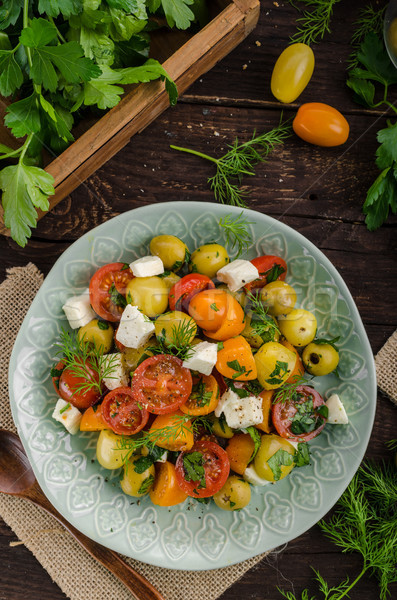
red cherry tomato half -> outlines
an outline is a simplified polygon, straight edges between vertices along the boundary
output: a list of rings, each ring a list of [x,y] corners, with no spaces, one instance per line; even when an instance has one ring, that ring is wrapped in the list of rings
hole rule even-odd
[[[149,415],[148,411],[144,408],[140,407],[134,397],[132,390],[128,387],[120,387],[113,390],[106,395],[101,406],[101,410],[103,419],[116,434],[125,435],[132,435],[142,430],[148,421]]]
[[[254,289],[261,288],[272,281],[279,280],[284,281],[287,273],[287,263],[280,257],[272,255],[265,255],[263,256],[257,257],[250,261],[258,270],[259,274],[259,279],[252,281],[244,286],[245,290],[249,292]]]
[[[88,376],[79,376],[70,368],[65,368],[62,373],[59,379],[59,387],[58,392],[61,398],[68,402],[80,410],[86,409],[98,402],[101,394],[97,387],[88,389],[85,391],[79,391],[82,385],[86,384],[89,379],[94,382],[98,382],[99,380],[98,372],[93,370],[88,362],[86,361],[82,370],[87,372]]]
[[[336,109],[326,104],[320,103],[306,103],[299,108],[297,113],[293,122],[293,130],[301,139],[312,144],[325,147],[330,147],[339,146],[347,141],[349,134],[349,124],[343,115]]]
[[[54,388],[57,394],[59,394],[59,385],[60,377],[65,367],[65,365],[63,361],[59,361],[51,370],[51,375]]]
[[[113,322],[119,321],[125,306],[125,297],[123,301],[120,297],[120,302],[116,303],[112,300],[111,292],[113,292],[113,298],[118,294],[125,296],[127,283],[134,277],[128,266],[123,263],[111,263],[98,269],[91,279],[89,287],[90,301],[95,312],[103,319]]]
[[[301,385],[296,388],[297,400],[289,400],[277,402],[272,405],[272,417],[274,426],[280,436],[289,440],[297,442],[308,441],[314,438],[321,432],[325,425],[326,421],[326,417],[318,412],[325,403],[320,394],[314,389],[308,386]]]
[[[226,482],[230,471],[230,463],[227,453],[217,444],[211,441],[201,440],[196,442],[188,452],[182,452],[178,457],[176,464],[176,475],[178,484],[181,489],[190,496],[198,498],[203,498],[212,496],[222,488]],[[194,479],[194,472],[201,476]]]
[[[160,354],[145,359],[135,370],[132,378],[131,387],[134,397],[139,404],[147,409],[150,413],[159,414],[163,414],[175,412],[186,401],[190,395],[192,390],[192,378],[190,370],[182,366],[183,361],[175,356]]]
[[[215,288],[215,285],[209,277],[205,275],[195,273],[191,273],[183,277],[171,287],[169,294],[169,306],[171,311],[178,310],[188,311],[189,304],[194,295],[204,290]]]

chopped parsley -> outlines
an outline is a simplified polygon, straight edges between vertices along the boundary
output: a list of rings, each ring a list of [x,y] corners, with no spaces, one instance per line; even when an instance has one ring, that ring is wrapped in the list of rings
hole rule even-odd
[[[109,328],[109,324],[105,321],[98,321],[98,328],[101,330],[108,330]]]
[[[269,283],[277,280],[279,276],[283,274],[286,270],[286,269],[279,264],[276,263],[273,267],[267,271],[260,273],[260,275],[266,277],[266,283]]]
[[[213,310],[217,312],[220,310],[217,306],[215,302],[211,304],[210,307]]]
[[[183,464],[185,473],[185,477],[186,481],[198,482],[198,489],[206,488],[206,483],[204,466],[204,457],[202,452],[195,451],[184,455],[183,460]],[[196,493],[198,492],[194,490]]]
[[[50,372],[50,376],[54,378],[59,378],[62,374],[64,369],[57,369],[56,367],[52,367]]]
[[[281,361],[277,361],[274,368],[266,382],[272,385],[281,385],[289,371],[288,362]]]
[[[271,470],[273,474],[274,480],[276,481],[280,480],[282,474],[281,467],[284,466],[291,466],[294,462],[294,455],[280,448],[280,449],[267,460],[267,463]]]
[[[113,282],[109,289],[109,292],[110,300],[113,304],[122,308],[125,308],[127,304],[127,301],[125,297],[117,291],[117,290],[114,283]]]
[[[241,366],[237,360],[236,359],[226,363],[228,367],[235,371],[235,372],[232,376],[233,380],[240,376],[245,375],[246,377],[253,371],[251,370],[247,371],[245,365]]]
[[[213,394],[211,390],[206,391],[206,386],[202,378],[198,382],[194,384],[192,388],[192,392],[189,399],[193,400],[198,407],[204,407],[209,405]]]
[[[154,477],[155,476],[151,475],[145,479],[142,483],[138,491],[138,494],[142,494],[143,495],[147,493],[154,482]]]

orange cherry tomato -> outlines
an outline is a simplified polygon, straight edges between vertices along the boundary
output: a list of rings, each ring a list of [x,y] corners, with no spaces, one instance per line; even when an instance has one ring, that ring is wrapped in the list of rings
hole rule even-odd
[[[157,438],[155,442],[157,446],[172,451],[181,451],[188,450],[194,445],[194,438],[191,421],[186,421],[179,427],[178,423],[183,413],[179,411],[172,414],[162,414],[157,416],[150,427],[150,432],[163,429],[165,428],[164,435]],[[170,427],[177,433],[171,436],[167,436],[166,431]]]
[[[214,411],[218,403],[220,396],[219,386],[214,376],[200,375],[198,376],[193,376],[193,386],[191,395],[188,399],[180,408],[182,412],[193,416],[206,415]]]
[[[301,139],[312,144],[325,147],[339,146],[347,141],[349,134],[349,124],[343,115],[336,109],[326,104],[320,103],[306,103],[301,106],[298,111],[293,122],[293,127],[294,131]]]
[[[295,383],[298,377],[302,377],[304,373],[304,367],[300,356],[298,352],[294,346],[286,340],[280,342],[283,346],[292,351],[296,354],[296,361],[293,369],[290,375],[286,381],[286,383]]]
[[[195,320],[198,326],[202,328],[204,335],[214,340],[223,341],[240,334],[243,330],[245,326],[243,309],[236,299],[226,291],[221,289],[202,291],[194,297],[189,306],[189,313]]]
[[[250,345],[242,335],[223,341],[223,348],[218,351],[216,368],[222,375],[235,381],[248,381],[257,378],[257,369]]]
[[[226,449],[226,452],[229,458],[231,470],[238,474],[242,475],[250,462],[255,448],[255,443],[249,434],[240,433],[234,435],[228,442]]]
[[[263,421],[255,426],[258,429],[266,433],[270,433],[273,429],[272,421],[271,417],[272,401],[274,390],[263,390],[259,395],[262,399],[262,403]]]
[[[152,503],[156,505],[165,507],[172,506],[184,502],[188,495],[180,488],[177,482],[175,470],[175,466],[167,461],[164,463],[156,463],[155,466],[156,471],[155,480],[152,488],[149,493]]]
[[[101,406],[96,405],[97,406],[93,407],[92,406],[85,410],[85,411],[80,422],[80,431],[100,431],[104,429],[110,429],[110,427],[104,420],[102,416]]]

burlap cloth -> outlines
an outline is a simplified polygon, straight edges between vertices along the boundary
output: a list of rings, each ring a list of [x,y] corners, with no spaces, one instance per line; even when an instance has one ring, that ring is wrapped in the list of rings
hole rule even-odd
[[[0,494],[0,515],[38,560],[67,596],[72,600],[131,600],[131,595],[119,581],[89,555],[54,519],[25,500],[10,497]],[[0,322],[2,326],[0,333],[0,389],[1,399],[0,428],[15,431],[8,400],[8,362],[15,339],[25,315],[43,280],[43,276],[32,263],[23,268],[17,267],[8,270],[8,277],[0,286]],[[169,600],[196,600],[202,598],[213,600],[219,596],[248,570],[261,561],[265,553],[236,565],[212,571],[178,571],[155,567],[127,558],[126,561],[142,574]],[[397,405],[397,330],[377,355],[376,362],[378,385]]]

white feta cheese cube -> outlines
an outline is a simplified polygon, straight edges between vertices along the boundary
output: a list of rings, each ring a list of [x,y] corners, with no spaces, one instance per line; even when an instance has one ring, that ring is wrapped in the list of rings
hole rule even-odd
[[[254,465],[252,464],[246,468],[243,474],[243,477],[246,481],[255,486],[262,486],[272,483],[268,480],[260,477],[256,471]]]
[[[199,372],[205,375],[210,375],[217,360],[217,352],[218,348],[217,344],[204,341],[199,343],[193,347],[191,355],[183,363],[183,367],[185,367]]]
[[[111,353],[103,356],[101,367],[103,382],[109,390],[113,390],[119,387],[128,386],[128,377],[122,355],[121,353]]]
[[[259,278],[259,271],[249,260],[237,259],[222,267],[217,273],[217,279],[222,282],[227,284],[228,288],[232,292],[238,291],[240,289],[246,284],[251,282]]]
[[[132,262],[129,266],[135,277],[145,277],[156,276],[164,273],[164,266],[162,261],[159,256],[145,256]]]
[[[348,424],[349,420],[347,414],[338,394],[334,393],[328,398],[325,403],[328,409],[328,414],[327,423],[336,424]]]
[[[84,326],[97,317],[91,306],[88,288],[84,293],[79,296],[73,296],[66,301],[62,308],[69,322],[71,328],[76,329]]]
[[[263,422],[262,398],[255,396],[251,396],[244,398],[240,398],[237,393],[229,389],[222,396],[215,410],[215,416],[218,417],[223,413],[225,417],[227,425],[233,429],[243,429]]]
[[[156,329],[152,321],[135,306],[128,304],[122,314],[119,326],[116,333],[116,339],[126,347],[137,349],[146,343]]]
[[[78,409],[69,403],[64,400],[59,398],[52,414],[52,418],[61,423],[69,433],[73,435],[78,432],[82,415]]]

